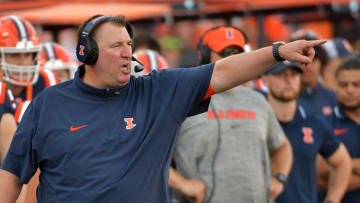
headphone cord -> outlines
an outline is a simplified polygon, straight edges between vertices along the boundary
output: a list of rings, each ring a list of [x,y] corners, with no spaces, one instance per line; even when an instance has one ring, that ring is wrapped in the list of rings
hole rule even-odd
[[[210,106],[212,110],[213,110],[215,114],[215,118],[217,123],[218,133],[218,137],[215,150],[211,164],[212,182],[212,188],[209,195],[208,199],[204,202],[208,203],[210,202],[214,194],[215,189],[216,185],[216,181],[215,164],[216,158],[218,153],[220,149],[221,137],[221,125],[218,114],[217,113],[216,109],[213,103],[211,102],[210,101]]]

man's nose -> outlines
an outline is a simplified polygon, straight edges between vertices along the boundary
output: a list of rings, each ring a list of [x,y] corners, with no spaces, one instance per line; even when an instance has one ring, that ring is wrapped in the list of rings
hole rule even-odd
[[[354,88],[353,85],[349,84],[346,88],[346,92],[350,94],[354,92]]]
[[[18,64],[21,65],[31,65],[32,63],[32,56],[31,54],[23,53],[19,55],[19,57]]]
[[[126,46],[122,51],[121,56],[122,54],[122,57],[130,58],[131,60],[132,54],[132,50],[131,46]]]

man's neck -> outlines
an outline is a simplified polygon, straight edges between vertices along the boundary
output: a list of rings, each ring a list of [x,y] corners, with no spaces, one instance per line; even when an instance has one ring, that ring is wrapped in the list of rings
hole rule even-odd
[[[318,83],[316,82],[302,82],[301,84],[301,88],[308,88],[312,89],[317,87]]]
[[[11,90],[12,94],[16,97],[21,95],[25,88],[24,86],[13,85],[13,84],[6,82],[6,86]]]
[[[352,110],[346,110],[346,109],[344,110],[348,117],[353,121],[358,124],[360,124],[360,107],[356,108],[358,109]]]
[[[101,80],[96,72],[95,73],[94,67],[89,67],[87,64],[85,67],[85,73],[82,78],[83,82],[86,84],[99,89],[103,89],[107,88],[106,85],[101,83]]]
[[[269,94],[268,97],[269,102],[275,114],[279,121],[284,122],[289,122],[293,120],[295,116],[297,107],[297,103],[296,100],[289,101],[283,102],[285,101],[281,101],[271,96],[271,94]]]

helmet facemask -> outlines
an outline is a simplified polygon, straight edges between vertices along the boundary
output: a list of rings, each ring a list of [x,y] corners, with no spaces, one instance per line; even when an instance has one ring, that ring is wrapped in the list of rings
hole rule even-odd
[[[34,46],[31,41],[19,41],[16,47],[0,47],[1,57],[1,70],[3,73],[3,81],[16,85],[21,86],[26,86],[30,84],[33,84],[37,82],[39,75],[40,59],[41,46]],[[20,65],[12,64],[6,60],[6,57],[11,54],[21,54],[23,53],[32,53],[33,56],[31,65]]]
[[[40,61],[40,67],[44,69],[45,70],[49,70],[55,72],[59,79],[63,81],[73,78],[76,70],[77,70],[77,65],[72,59],[69,53],[62,46],[55,43],[44,43],[42,47],[43,47],[41,54]],[[68,77],[69,78],[62,78],[58,75],[60,70],[60,72],[65,71],[67,71]]]

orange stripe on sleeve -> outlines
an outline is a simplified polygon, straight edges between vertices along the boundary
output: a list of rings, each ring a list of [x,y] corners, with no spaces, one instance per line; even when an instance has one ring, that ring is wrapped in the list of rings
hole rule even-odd
[[[206,94],[202,100],[203,101],[209,98],[213,95],[214,95],[213,89],[212,88],[210,84]]]
[[[6,87],[5,83],[0,82],[2,83],[0,83],[1,88],[0,93],[0,104],[4,104],[5,102],[6,88]]]
[[[45,72],[41,70],[39,72],[44,79],[45,83],[45,86],[48,87],[50,86],[50,81],[46,73],[47,72]]]
[[[25,102],[21,102],[18,107],[15,113],[15,117],[14,117],[16,122],[18,123],[20,115],[21,115],[21,111],[23,106]]]
[[[57,85],[58,83],[59,85],[60,81],[56,74],[54,72],[54,75],[55,79]]]
[[[33,86],[34,85],[31,84],[27,85],[26,90],[27,94],[26,95],[26,100],[32,100],[33,94]]]

